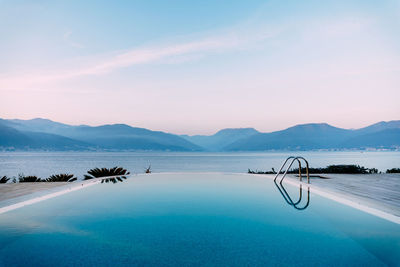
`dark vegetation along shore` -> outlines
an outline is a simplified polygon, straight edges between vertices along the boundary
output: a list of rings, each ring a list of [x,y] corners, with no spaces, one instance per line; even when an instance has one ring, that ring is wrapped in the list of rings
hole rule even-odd
[[[356,165],[330,165],[324,168],[309,168],[309,173],[312,174],[374,174],[381,173],[375,168],[367,168],[362,166]],[[273,167],[271,171],[261,171],[248,169],[249,174],[277,174]],[[386,173],[400,173],[400,168],[394,168],[386,170]],[[293,168],[288,171],[288,173],[293,174],[299,174],[299,168]],[[301,168],[301,173],[306,174],[306,168]]]
[[[389,169],[385,172],[388,173],[400,173],[400,168],[391,168],[393,169]]]
[[[101,183],[107,183],[111,182],[114,183],[121,182],[128,177],[125,177],[131,173],[125,169],[121,167],[114,167],[112,168],[95,168],[88,171],[86,175],[84,175],[83,180],[87,180],[105,177],[101,181]],[[18,177],[8,177],[6,176],[0,177],[0,184],[9,182],[14,183],[39,182],[73,182],[79,179],[72,174],[58,174],[52,175],[45,179],[35,176],[26,176],[23,174],[19,174]]]

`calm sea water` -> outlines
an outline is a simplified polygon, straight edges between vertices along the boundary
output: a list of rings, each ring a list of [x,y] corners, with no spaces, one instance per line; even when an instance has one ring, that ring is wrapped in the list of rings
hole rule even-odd
[[[36,175],[42,177],[46,177],[52,174],[69,172],[81,177],[90,169],[96,167],[106,167],[121,166],[128,169],[132,173],[143,173],[146,167],[151,166],[153,172],[227,172],[244,173],[249,168],[255,170],[270,170],[273,166],[276,170],[288,155],[301,155],[310,161],[310,167],[324,167],[331,164],[358,164],[369,168],[373,167],[385,172],[387,168],[400,167],[400,152],[390,152],[274,152],[252,153],[214,153],[172,152],[0,152],[0,175],[16,176],[20,173],[27,175]]]

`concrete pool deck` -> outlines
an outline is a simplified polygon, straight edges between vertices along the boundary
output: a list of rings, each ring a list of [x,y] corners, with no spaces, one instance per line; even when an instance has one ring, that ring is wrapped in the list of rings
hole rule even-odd
[[[310,182],[313,186],[325,191],[360,204],[392,214],[396,216],[400,217],[400,174],[322,174],[320,175],[329,179],[314,178],[310,178]],[[298,181],[299,178],[289,174],[288,179]],[[307,180],[303,178],[303,183]]]
[[[0,184],[0,203],[4,201],[36,193],[41,192],[45,193],[47,191],[66,186],[69,184],[66,182],[34,182],[30,183],[26,182],[27,183],[14,183]]]
[[[0,196],[2,196],[0,203],[0,214],[29,205],[48,199],[69,193],[70,192],[82,189],[86,187],[94,185],[101,182],[98,178],[86,181],[80,181],[69,183],[65,182],[55,182],[46,184],[41,182],[33,183],[19,183],[1,186],[0,187]]]
[[[391,217],[390,221],[400,222],[400,174],[371,174],[359,175],[337,174],[324,174],[323,176],[330,179],[311,178],[311,192],[326,196],[344,204],[354,206],[357,208],[384,218]],[[42,183],[0,184],[0,213],[6,212],[23,206],[28,205],[50,198],[83,188],[100,182],[101,181],[81,181],[70,183]],[[294,185],[298,184],[299,178],[288,174],[283,183],[289,183]],[[247,179],[256,174],[241,174]],[[274,175],[256,175],[259,176],[264,176],[269,179],[273,179]],[[169,173],[156,173],[156,175],[164,175]],[[307,185],[305,180],[303,177],[303,184]]]

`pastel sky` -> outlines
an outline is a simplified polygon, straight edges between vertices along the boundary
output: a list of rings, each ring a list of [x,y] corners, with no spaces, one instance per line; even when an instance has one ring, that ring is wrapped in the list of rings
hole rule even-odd
[[[342,128],[359,128],[378,121],[400,119],[400,1],[339,0],[331,1],[260,1],[256,0],[236,1],[231,0],[211,1],[148,0],[138,1],[0,1],[0,117],[27,119],[41,117],[71,124],[86,124],[93,125],[120,123],[181,134],[210,134],[227,127],[252,127],[265,132],[282,129],[299,123],[326,122]]]

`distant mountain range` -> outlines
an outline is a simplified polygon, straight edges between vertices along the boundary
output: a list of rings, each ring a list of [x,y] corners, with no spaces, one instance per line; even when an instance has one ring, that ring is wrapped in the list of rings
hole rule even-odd
[[[55,151],[76,150],[145,151],[255,151],[278,150],[308,150],[331,149],[400,149],[400,120],[385,122],[380,122],[361,129],[351,130],[334,127],[325,123],[315,123],[298,125],[279,131],[268,133],[262,133],[252,128],[223,129],[213,135],[196,135],[192,136],[184,135],[177,135],[119,124],[97,126],[95,127],[85,125],[75,126],[44,119],[20,120],[16,119],[12,120],[0,119],[0,150],[48,150]]]
[[[240,151],[244,150],[249,151],[272,150],[304,150],[327,149],[358,149],[377,148],[396,149],[400,148],[400,121],[390,121],[392,122],[379,123],[363,128],[355,130],[351,130],[334,127],[325,123],[299,125],[280,131],[269,133],[260,133],[234,142],[225,147],[224,150],[233,151]]]
[[[193,135],[195,136],[180,135],[187,140],[209,151],[218,151],[222,150],[229,145],[239,140],[244,139],[259,133],[258,131],[253,128],[238,128],[234,129],[224,129],[219,131],[215,134],[210,136],[204,135]]]
[[[201,151],[202,148],[176,135],[134,127],[122,124],[106,125],[94,127],[85,125],[75,126],[55,122],[45,119],[19,120],[6,120],[0,119],[0,146],[4,149],[31,150],[41,149],[42,150],[115,150],[119,151],[124,150],[151,150],[190,151]]]

